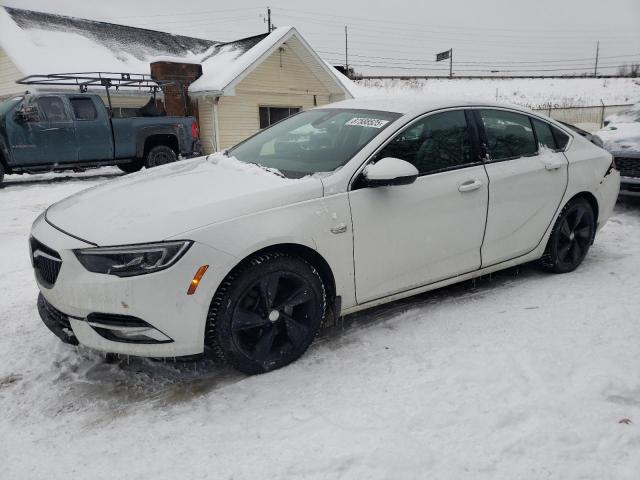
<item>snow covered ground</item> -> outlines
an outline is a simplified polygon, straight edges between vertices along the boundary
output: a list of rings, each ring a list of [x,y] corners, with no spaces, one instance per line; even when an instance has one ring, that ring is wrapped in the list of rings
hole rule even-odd
[[[595,79],[591,78],[563,78],[543,79],[539,78],[505,79],[451,79],[416,79],[412,80],[390,79],[357,80],[355,92],[358,96],[389,94],[388,93],[414,95],[419,94],[478,100],[488,100],[512,103],[532,108],[565,107],[599,106],[601,100],[607,105],[625,105],[640,102],[640,80],[632,78]]]
[[[77,191],[108,181],[117,171],[108,169],[82,175],[10,176],[0,198],[0,478],[9,480],[64,479],[255,479],[393,479],[416,478],[451,479],[638,479],[640,464],[640,201],[620,204],[581,268],[568,275],[548,275],[529,265],[348,317],[343,326],[328,330],[298,363],[264,376],[248,377],[206,363],[178,364],[136,359],[111,361],[94,352],[61,344],[41,323],[36,312],[36,288],[29,263],[27,241],[31,221],[51,203]]]

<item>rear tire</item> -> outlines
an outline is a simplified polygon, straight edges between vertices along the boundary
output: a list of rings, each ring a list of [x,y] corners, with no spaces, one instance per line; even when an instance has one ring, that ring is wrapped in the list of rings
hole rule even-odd
[[[224,279],[213,299],[208,313],[205,342],[217,358],[248,374],[264,373],[287,365],[298,359],[307,349],[317,335],[325,314],[326,294],[320,275],[312,265],[300,258],[281,253],[268,253],[253,257],[235,270]]]
[[[139,160],[134,160],[129,163],[121,164],[117,165],[119,169],[125,173],[133,173],[139,171],[142,167],[142,162]]]
[[[173,149],[167,146],[159,145],[160,146],[153,147],[148,153],[145,160],[145,167],[150,168],[170,163],[177,161],[177,156]]]
[[[567,273],[576,269],[582,262],[586,256],[595,236],[595,217],[593,209],[587,200],[583,198],[578,198],[569,202],[564,208],[556,221],[543,256],[540,260],[540,264],[547,270],[556,273]]]

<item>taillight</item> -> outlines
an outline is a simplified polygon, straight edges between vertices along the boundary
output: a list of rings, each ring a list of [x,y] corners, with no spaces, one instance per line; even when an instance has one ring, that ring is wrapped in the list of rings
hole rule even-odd
[[[193,139],[198,139],[199,137],[199,127],[197,122],[195,121],[194,121],[191,126],[191,134]]]

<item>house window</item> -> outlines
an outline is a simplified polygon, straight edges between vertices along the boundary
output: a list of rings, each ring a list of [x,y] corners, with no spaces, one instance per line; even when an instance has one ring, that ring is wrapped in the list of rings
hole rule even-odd
[[[292,115],[301,111],[301,107],[282,107],[260,106],[259,109],[259,113],[260,129],[263,129],[271,125]]]

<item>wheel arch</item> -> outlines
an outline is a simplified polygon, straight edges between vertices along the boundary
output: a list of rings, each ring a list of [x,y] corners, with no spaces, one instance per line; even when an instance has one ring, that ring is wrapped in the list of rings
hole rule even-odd
[[[9,153],[8,149],[4,143],[3,139],[0,136],[0,164],[4,169],[5,173],[11,173],[11,168],[9,164]]]
[[[150,150],[157,146],[165,146],[171,148],[178,156],[180,153],[178,138],[173,134],[162,134],[156,134],[148,136],[145,140],[143,149],[142,158],[146,158]]]
[[[585,191],[581,191],[570,198],[566,203],[566,205],[575,200],[579,198],[583,198],[589,203],[593,210],[594,214],[594,219],[597,226],[599,215],[599,207],[597,199],[591,192]]]
[[[317,251],[307,246],[297,243],[277,243],[261,248],[247,255],[234,266],[225,277],[225,278],[232,274],[242,267],[254,257],[269,253],[283,253],[299,257],[311,264],[318,272],[322,280],[327,293],[327,300],[329,305],[333,305],[336,297],[336,285],[334,273],[326,259]]]

